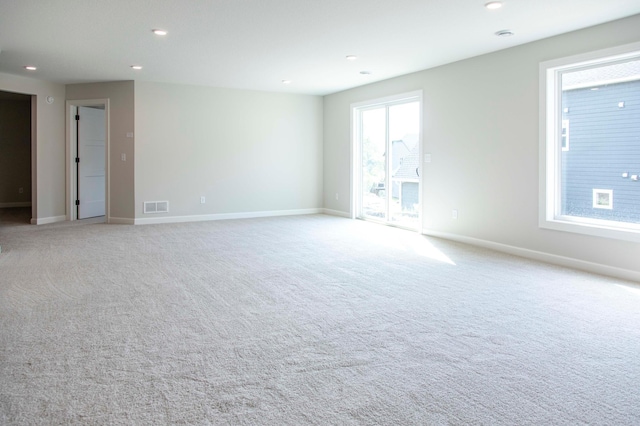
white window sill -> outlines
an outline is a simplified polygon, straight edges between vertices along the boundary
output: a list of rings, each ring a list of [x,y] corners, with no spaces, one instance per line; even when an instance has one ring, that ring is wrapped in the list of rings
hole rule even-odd
[[[542,219],[538,225],[542,228],[593,236],[635,242],[640,242],[640,225],[628,223],[628,227],[620,227],[618,222],[613,222],[591,219],[587,219],[567,216],[564,216],[551,220]]]

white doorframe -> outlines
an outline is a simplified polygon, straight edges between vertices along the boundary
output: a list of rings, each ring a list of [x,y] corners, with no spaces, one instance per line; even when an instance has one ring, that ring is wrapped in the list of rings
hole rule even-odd
[[[350,183],[351,192],[350,207],[350,218],[356,219],[361,208],[360,203],[360,197],[362,190],[360,186],[362,179],[357,177],[355,173],[361,173],[361,156],[362,156],[360,143],[361,127],[361,121],[359,118],[360,111],[378,106],[382,107],[391,104],[397,104],[414,100],[419,100],[419,135],[418,139],[419,149],[419,192],[418,196],[419,202],[419,214],[420,221],[422,221],[423,187],[423,128],[424,124],[423,119],[423,90],[414,91],[356,103],[350,105],[351,140]],[[422,232],[422,222],[416,231]],[[390,182],[389,170],[386,171]]]
[[[75,160],[76,153],[75,142],[76,133],[75,108],[82,106],[103,106],[105,111],[105,215],[106,223],[110,223],[110,124],[110,116],[109,99],[88,99],[86,100],[67,100],[66,103],[66,220],[70,221],[77,220],[77,211],[75,203],[75,195],[77,192],[77,183],[76,176],[77,172]]]

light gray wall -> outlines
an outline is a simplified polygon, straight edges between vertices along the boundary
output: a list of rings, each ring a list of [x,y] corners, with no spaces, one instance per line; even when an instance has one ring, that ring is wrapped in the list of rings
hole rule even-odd
[[[143,201],[170,201],[169,216],[186,216],[322,208],[322,98],[317,96],[290,95],[252,91],[144,82],[135,82],[136,145],[135,150],[136,218],[157,218],[158,215],[143,214]],[[206,204],[200,204],[200,196],[206,196]]]
[[[31,203],[31,98],[27,96],[26,100],[6,100],[0,99],[0,206],[15,203]],[[21,187],[23,192],[18,192]]]
[[[32,147],[32,188],[35,194],[32,207],[32,217],[36,219],[59,218],[65,215],[65,156],[64,99],[65,89],[63,85],[42,81],[36,79],[0,73],[0,90],[36,96],[35,110],[32,109],[32,120],[35,124],[36,147]],[[54,104],[47,104],[45,100],[47,96],[53,96],[55,100]]]
[[[637,243],[633,243],[541,229],[538,225],[538,135],[539,63],[552,59],[639,41],[640,14],[629,18],[586,29],[331,95],[324,97],[324,208],[349,212],[349,197],[342,197],[336,202],[335,193],[350,194],[350,104],[367,100],[420,89],[424,90],[424,153],[432,153],[432,163],[424,165],[423,210],[424,214],[423,227],[440,232],[474,238],[640,272]],[[459,209],[459,220],[451,220],[452,209]]]
[[[74,84],[66,86],[66,100],[109,99],[110,107],[110,168],[109,172],[110,186],[110,210],[112,219],[134,219],[134,194],[135,188],[134,179],[135,151],[134,147],[135,137],[135,119],[134,115],[135,107],[135,93],[133,80],[101,83]],[[126,154],[126,161],[121,161],[122,153]],[[134,133],[134,138],[127,137],[127,133]]]

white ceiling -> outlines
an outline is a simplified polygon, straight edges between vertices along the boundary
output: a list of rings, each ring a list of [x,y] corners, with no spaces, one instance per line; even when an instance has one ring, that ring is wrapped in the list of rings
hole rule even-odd
[[[0,72],[23,75],[65,84],[83,82],[122,80],[139,80],[322,95],[412,72],[640,13],[640,0],[504,0],[502,9],[490,11],[483,6],[489,0],[0,0]],[[510,28],[516,35],[506,38],[495,37],[494,32]],[[166,29],[170,33],[162,38],[151,33],[154,28]],[[37,72],[27,72],[24,65],[37,65]],[[346,61],[345,55],[358,55],[357,61]],[[143,65],[141,72],[130,69],[133,64]],[[290,85],[282,85],[282,79],[292,80]],[[363,70],[372,72],[370,76],[360,75]]]

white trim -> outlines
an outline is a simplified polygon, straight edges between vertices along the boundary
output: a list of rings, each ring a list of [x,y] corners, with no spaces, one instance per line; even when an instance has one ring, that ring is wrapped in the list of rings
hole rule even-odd
[[[130,218],[110,217],[108,222],[105,223],[111,224],[132,225],[136,224],[135,223],[134,219]]]
[[[208,221],[234,219],[242,219],[266,217],[286,216],[295,215],[322,214],[324,209],[318,208],[313,208],[309,209],[284,210],[274,211],[263,211],[251,212],[229,213],[201,215],[177,216],[171,216],[147,218],[136,218],[133,223],[137,225],[150,224],[173,223]]]
[[[8,208],[25,207],[29,207],[33,206],[31,201],[26,201],[28,202],[10,202],[0,203],[0,208]]]
[[[606,238],[611,238],[634,242],[640,242],[640,225],[636,225],[636,229],[632,229],[633,224],[629,224],[630,226],[624,230],[615,227],[617,222],[594,219],[582,219],[577,217],[565,216],[560,216],[556,219],[539,226],[551,230],[569,232],[582,234]]]
[[[475,246],[482,247],[501,252],[517,256],[571,268],[597,274],[628,280],[640,282],[640,272],[581,260],[552,254],[518,247],[490,241],[427,229],[423,229],[422,233],[426,235],[458,242]]]
[[[418,98],[422,99],[423,93],[423,89],[417,90],[396,95],[392,95],[380,98],[352,103],[351,106],[351,110],[356,109],[364,107],[368,107],[383,106],[392,103],[403,103],[410,100],[414,98]]]
[[[322,213],[328,215],[342,217],[347,218],[351,218],[351,213],[349,212],[345,212],[336,210],[328,209],[324,208],[326,209],[322,209]]]
[[[637,42],[611,48],[602,49],[600,50],[556,59],[544,62],[540,64],[541,70],[549,68],[555,68],[562,67],[566,70],[573,68],[583,68],[586,66],[599,63],[605,58],[609,58],[611,60],[620,60],[636,56],[634,53],[640,50],[640,42]],[[564,67],[568,65],[573,65],[569,68]]]
[[[359,183],[359,179],[355,179],[355,170],[357,170],[361,155],[360,148],[360,144],[355,142],[359,139],[360,131],[362,131],[353,124],[357,121],[359,124],[360,120],[356,120],[357,114],[357,104],[351,104],[350,109],[350,159],[349,186],[351,194],[350,195],[350,205],[349,218],[354,219],[356,218],[356,212],[358,211]]]
[[[77,211],[74,200],[74,195],[76,190],[75,167],[75,148],[73,140],[75,136],[75,114],[71,109],[80,106],[104,106],[105,114],[105,216],[106,223],[111,223],[110,218],[110,102],[109,98],[102,98],[100,99],[72,100],[66,100],[66,158],[67,162],[66,169],[66,220],[72,221],[77,219]]]
[[[64,216],[58,216],[42,218],[35,218],[37,219],[32,218],[30,222],[31,224],[40,225],[49,224],[66,221],[66,216],[62,215]]]
[[[632,76],[630,77],[620,78],[607,80],[595,81],[573,85],[569,85],[563,86],[563,91],[579,89],[607,85],[623,83],[628,82],[635,81],[640,79],[640,77],[636,76]]]

